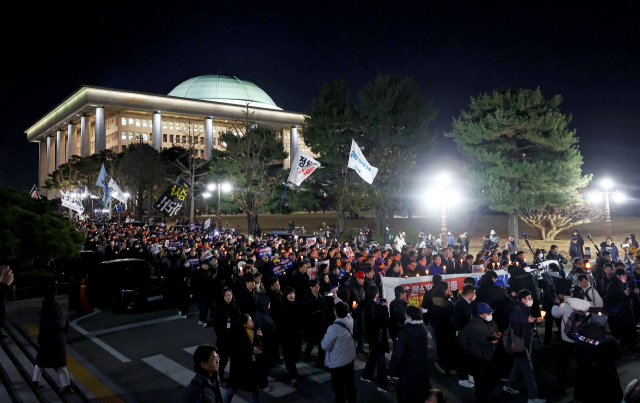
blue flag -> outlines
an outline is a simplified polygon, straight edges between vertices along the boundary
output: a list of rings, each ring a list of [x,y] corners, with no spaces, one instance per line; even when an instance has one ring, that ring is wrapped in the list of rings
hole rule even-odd
[[[107,176],[105,168],[103,163],[102,167],[96,182],[96,185],[103,187],[104,191],[103,196],[103,203],[105,207],[109,204],[110,200],[110,194],[109,189],[107,183]]]

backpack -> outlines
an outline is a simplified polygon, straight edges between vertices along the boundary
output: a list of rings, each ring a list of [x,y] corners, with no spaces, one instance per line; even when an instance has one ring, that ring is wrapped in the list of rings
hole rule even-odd
[[[581,333],[581,329],[583,325],[589,322],[591,318],[591,314],[586,311],[573,310],[570,315],[564,323],[564,327],[563,330],[565,335],[570,339],[578,339]]]
[[[502,336],[502,340],[505,351],[511,355],[519,355],[524,353],[528,350],[525,346],[524,340],[522,337],[518,337],[514,332],[510,324],[507,330],[506,329]]]

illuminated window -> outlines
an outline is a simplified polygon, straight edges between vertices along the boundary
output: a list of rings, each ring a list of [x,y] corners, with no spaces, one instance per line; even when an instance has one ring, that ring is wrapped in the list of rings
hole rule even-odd
[[[129,132],[129,140],[133,140],[134,138],[134,134],[133,132]]]
[[[170,143],[174,143],[174,135],[173,135],[168,136],[170,137]]]
[[[167,142],[167,134],[165,134],[167,133],[163,134],[163,142]]]
[[[139,127],[141,126],[141,121],[140,119],[136,119],[136,126]]]
[[[169,123],[169,128],[172,129],[173,129],[173,123],[171,120]]]
[[[140,134],[138,131],[136,134],[136,141],[140,141]]]
[[[153,120],[151,119],[149,119],[148,124],[149,122],[149,126],[150,128],[153,127]]]
[[[182,129],[182,131],[186,131],[186,124],[184,123],[182,123],[182,127],[181,125]]]
[[[203,131],[204,129],[204,125],[200,125],[200,131]]]
[[[129,123],[128,124],[132,126],[134,125],[134,119],[132,118],[127,119],[129,120]]]
[[[142,120],[142,125],[143,127],[147,127],[147,120],[145,119]]]
[[[179,130],[180,127],[178,122],[175,122],[175,130]]]
[[[163,128],[167,128],[167,122],[166,121],[162,121],[162,124]]]
[[[126,125],[127,123],[127,119],[126,117],[122,117],[121,120],[121,125]]]
[[[148,141],[148,137],[147,133],[143,133],[143,141]]]

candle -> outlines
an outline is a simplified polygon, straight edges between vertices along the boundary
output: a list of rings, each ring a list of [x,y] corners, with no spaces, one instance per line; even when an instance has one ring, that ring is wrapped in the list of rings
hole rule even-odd
[[[416,274],[417,277],[421,276],[418,274],[420,273]]]
[[[544,319],[546,315],[546,312],[545,311],[541,311],[542,318]]]
[[[352,309],[356,309],[357,304],[356,301],[353,301],[352,305]]]
[[[429,270],[428,271],[427,269],[426,274],[429,275]]]

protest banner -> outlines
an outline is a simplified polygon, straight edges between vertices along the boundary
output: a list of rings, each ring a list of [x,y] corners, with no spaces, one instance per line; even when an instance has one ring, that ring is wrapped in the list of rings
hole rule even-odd
[[[127,197],[125,197],[124,193],[114,180],[115,179],[111,178],[110,179],[108,183],[109,192],[112,198],[113,198],[123,203],[127,203]]]
[[[173,184],[166,189],[160,196],[158,200],[152,207],[157,210],[165,216],[172,216],[178,214],[178,213],[184,204],[190,190],[190,184],[179,177],[176,184]]]
[[[195,231],[197,227],[197,224],[194,222],[193,222],[189,224],[189,230],[191,231]]]
[[[200,260],[202,261],[211,259],[213,256],[212,252],[208,250],[207,250],[200,256]]]
[[[280,263],[272,266],[271,269],[274,277],[278,277],[286,273],[284,265]]]
[[[170,250],[172,251],[178,249],[182,246],[182,242],[179,240],[175,241],[171,240],[168,245],[169,249]]]
[[[484,270],[484,265],[472,265],[472,272],[475,273],[482,273],[486,270]]]
[[[433,287],[433,276],[423,276],[410,278],[382,277],[383,293],[384,297],[391,301],[395,298],[394,288],[399,285],[403,286],[407,293],[407,300],[410,305],[421,307],[422,299],[426,290]],[[470,274],[460,274],[442,275],[442,280],[448,283],[452,292],[459,290],[461,291],[464,285],[464,279],[467,277],[472,277],[476,279],[476,283],[485,273],[472,273]],[[506,282],[509,276],[507,271],[501,270],[496,272],[499,278]]]
[[[316,237],[310,237],[306,239],[306,245],[309,246],[314,245],[316,242]]]
[[[298,186],[316,170],[316,169],[322,165],[317,161],[311,157],[305,154],[298,149],[295,154],[294,158],[294,162],[291,166],[290,173],[288,179],[288,183]]]
[[[352,250],[351,247],[347,246],[348,247],[343,248],[344,253],[350,258],[348,259],[352,259],[356,256],[355,255]]]
[[[257,250],[258,257],[261,257],[266,256],[271,257],[272,255],[272,248],[270,247],[259,247]]]
[[[211,223],[211,218],[208,219],[204,221],[203,229],[205,230],[209,228]]]
[[[294,267],[293,263],[289,258],[287,258],[280,261],[280,263],[284,266],[285,270],[288,270]]]

